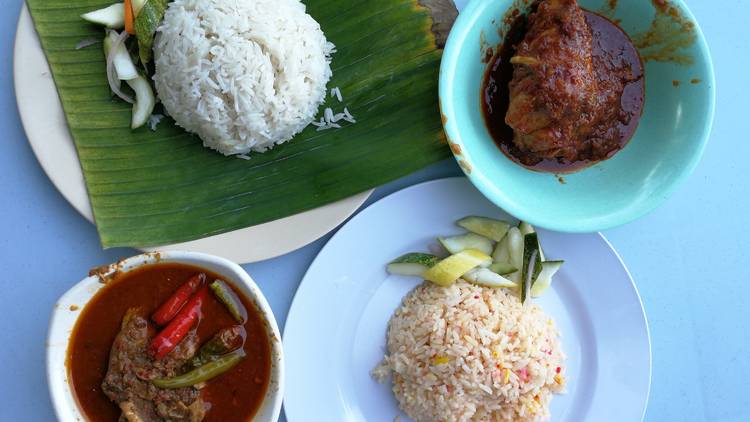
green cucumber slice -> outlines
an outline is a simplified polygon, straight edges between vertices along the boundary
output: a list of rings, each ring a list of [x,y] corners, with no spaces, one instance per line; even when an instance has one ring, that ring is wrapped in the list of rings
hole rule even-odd
[[[541,260],[539,252],[538,241],[537,234],[532,232],[524,236],[523,267],[522,282],[520,295],[522,303],[524,302],[529,295],[531,287],[536,280],[541,271]]]
[[[524,221],[519,221],[518,227],[522,235],[526,235],[530,233],[534,233],[536,232],[533,226],[528,223]]]
[[[465,233],[467,234],[447,237],[439,237],[438,240],[443,246],[447,250],[452,254],[460,252],[467,249],[476,249],[488,255],[492,253],[493,245],[491,240],[483,236],[473,233]]]
[[[128,80],[137,78],[139,75],[137,70],[124,44],[120,44],[114,53],[114,56],[112,60],[118,79],[123,80]],[[114,31],[108,30],[103,42],[105,57],[109,55],[112,44],[117,38],[118,34]]]
[[[397,258],[387,265],[386,269],[390,274],[406,276],[415,276],[420,277],[430,268],[440,261],[438,257],[430,254],[420,253],[408,253]]]
[[[494,272],[489,269],[480,267],[472,269],[461,277],[468,282],[474,284],[486,287],[495,288],[516,288],[517,284]]]
[[[468,216],[457,221],[456,224],[471,232],[481,235],[495,241],[501,241],[508,231],[510,224],[504,221],[484,217],[472,216]]]
[[[131,3],[134,17],[137,17],[141,10],[144,6],[148,0],[131,0]]]
[[[524,221],[519,221],[518,227],[522,235],[524,235],[532,233],[536,233],[536,231],[534,227],[530,224]],[[540,242],[539,247],[539,253],[542,261],[546,260],[545,259],[544,251],[543,250]]]
[[[139,75],[137,77],[126,81],[135,93],[135,101],[133,105],[133,109],[131,123],[131,129],[135,129],[141,127],[147,122],[149,117],[152,113],[155,105],[155,97],[150,84],[143,76]]]
[[[523,266],[524,240],[518,228],[512,227],[508,232],[507,236],[508,238],[508,245],[509,263],[518,269],[515,273],[508,274],[508,278],[517,283],[521,282],[521,270]]]
[[[507,262],[495,262],[489,266],[489,270],[490,270],[500,275],[505,275],[513,273],[519,269]]]
[[[107,7],[89,12],[81,15],[81,18],[88,22],[104,26],[111,29],[122,29],[124,26],[124,3],[116,3]]]
[[[141,63],[145,65],[151,61],[153,54],[153,44],[156,31],[163,19],[166,10],[168,6],[169,0],[148,0],[143,5],[135,17],[134,26],[138,44],[138,51]]]
[[[530,292],[532,297],[538,297],[544,294],[549,288],[551,286],[552,278],[561,267],[564,261],[545,261],[541,263],[541,270],[534,283],[532,284]]]
[[[452,255],[444,259],[426,271],[423,275],[425,279],[441,286],[450,286],[459,278],[470,270],[481,265],[486,265],[491,262],[491,257],[478,250],[472,249],[468,249]]]
[[[502,240],[498,242],[492,255],[493,261],[498,262],[510,262],[509,243],[509,236],[506,234]]]

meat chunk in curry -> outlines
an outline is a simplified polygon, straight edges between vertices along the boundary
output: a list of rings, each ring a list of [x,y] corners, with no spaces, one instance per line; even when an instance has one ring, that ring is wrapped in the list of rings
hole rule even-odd
[[[122,328],[113,342],[110,354],[108,371],[102,384],[102,390],[110,400],[118,404],[122,412],[119,421],[136,422],[180,421],[198,422],[202,420],[206,411],[204,403],[200,396],[200,391],[193,387],[173,389],[159,389],[150,382],[154,379],[176,376],[183,365],[195,354],[198,347],[198,337],[194,329],[181,341],[169,355],[160,360],[154,360],[148,355],[149,338],[149,323],[145,318],[139,315],[136,309],[130,309],[123,319]]]
[[[620,102],[625,86],[635,79],[630,68],[621,58],[608,56],[602,52],[583,11],[574,0],[546,0],[539,3],[537,10],[528,16],[528,30],[522,41],[516,47],[516,54],[510,59],[513,66],[513,77],[509,84],[509,103],[504,122],[514,130],[513,142],[523,152],[532,153],[540,159],[556,159],[569,162],[584,159],[600,160],[620,146],[618,142],[617,123],[627,124],[629,117],[623,112]]]

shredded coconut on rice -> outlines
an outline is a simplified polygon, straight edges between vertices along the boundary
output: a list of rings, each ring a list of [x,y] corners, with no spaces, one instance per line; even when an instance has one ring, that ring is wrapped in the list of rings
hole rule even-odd
[[[564,393],[565,381],[564,355],[553,320],[545,315],[539,306],[529,303],[523,305],[516,296],[502,289],[484,288],[460,280],[448,288],[425,282],[409,293],[390,320],[387,336],[387,352],[382,363],[372,371],[372,376],[383,383],[392,376],[393,391],[402,409],[417,422],[447,421],[533,421],[549,419],[549,404],[553,393]]]

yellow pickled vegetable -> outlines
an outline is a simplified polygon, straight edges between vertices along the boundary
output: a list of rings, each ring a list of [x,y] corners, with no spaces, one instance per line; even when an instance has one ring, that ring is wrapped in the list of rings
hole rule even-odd
[[[476,267],[491,262],[491,257],[480,251],[473,249],[467,249],[446,258],[439,262],[429,269],[423,275],[424,279],[442,286],[449,286],[464,274]]]

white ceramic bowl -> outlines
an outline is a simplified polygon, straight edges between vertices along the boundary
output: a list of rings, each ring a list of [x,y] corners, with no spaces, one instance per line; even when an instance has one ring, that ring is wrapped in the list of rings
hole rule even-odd
[[[84,307],[99,290],[105,286],[101,281],[101,277],[107,278],[115,274],[127,272],[144,265],[158,263],[181,263],[200,267],[222,276],[239,289],[256,304],[266,321],[270,336],[272,366],[269,386],[261,406],[253,420],[257,422],[273,422],[278,419],[282,402],[284,386],[284,368],[281,338],[276,321],[270,307],[261,291],[248,274],[238,265],[226,259],[202,253],[171,251],[138,255],[118,262],[101,269],[98,274],[85,278],[68,291],[57,301],[52,312],[47,343],[47,375],[50,392],[57,419],[62,422],[77,422],[85,420],[75,398],[70,382],[68,369],[66,364],[67,350],[72,331]]]

